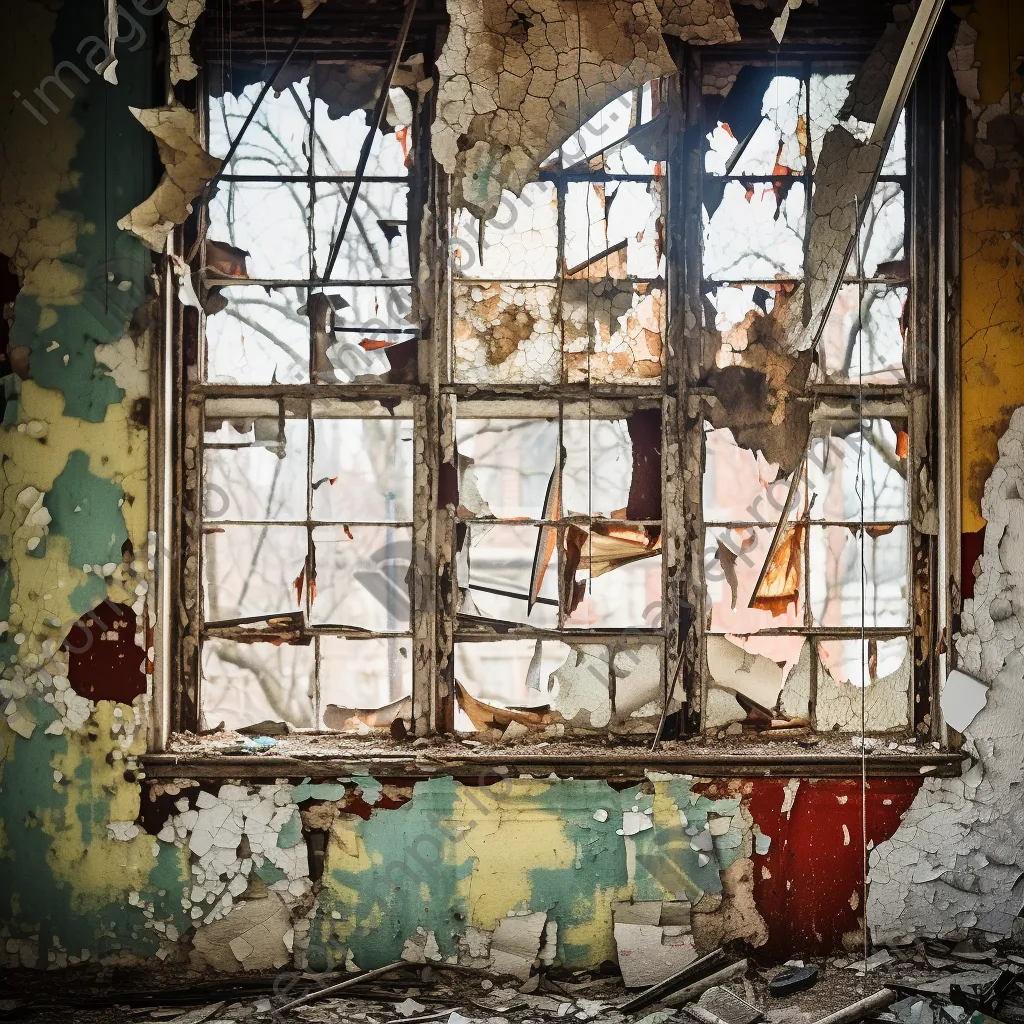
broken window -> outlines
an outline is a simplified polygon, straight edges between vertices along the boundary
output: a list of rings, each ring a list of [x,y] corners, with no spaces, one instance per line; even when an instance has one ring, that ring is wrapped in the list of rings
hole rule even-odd
[[[910,268],[907,246],[907,130],[903,118],[864,213],[859,243],[817,347],[804,330],[809,265],[818,259],[807,227],[817,215],[816,197],[830,169],[818,166],[825,135],[838,125],[865,139],[872,128],[846,116],[843,109],[854,69],[807,62],[797,65],[705,65],[704,237],[703,290],[705,373],[718,387],[704,430],[703,505],[707,672],[705,727],[714,730],[740,722],[743,728],[906,732],[914,726],[911,648],[913,621],[912,555],[913,487],[911,410],[903,387],[908,359]]]
[[[922,291],[909,247],[914,136],[902,120],[864,213],[858,245],[819,339],[809,333],[817,237],[841,169],[822,165],[833,129],[866,140],[872,129],[845,109],[857,65],[806,58],[744,63],[708,47],[699,62],[702,97],[686,96],[681,79],[657,78],[615,97],[540,162],[536,176],[515,193],[475,172],[490,217],[458,205],[472,176],[455,181],[430,159],[424,108],[430,62],[407,47],[372,129],[384,61],[330,52],[326,42],[315,56],[303,49],[263,96],[267,63],[214,50],[206,66],[208,147],[225,169],[197,206],[194,241],[175,260],[179,296],[187,311],[184,417],[183,691],[200,695],[181,723],[213,730],[280,720],[299,730],[397,736],[460,732],[469,744],[615,737],[626,743],[705,732],[908,732],[923,721],[920,567],[928,500],[926,374],[914,376],[912,296]]]

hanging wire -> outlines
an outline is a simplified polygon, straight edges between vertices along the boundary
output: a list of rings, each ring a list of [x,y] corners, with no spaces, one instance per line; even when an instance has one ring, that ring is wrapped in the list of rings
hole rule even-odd
[[[858,371],[858,418],[859,428],[855,490],[859,501],[860,591],[860,619],[861,677],[860,681],[861,723],[861,828],[862,850],[862,953],[865,964],[862,977],[866,977],[866,964],[869,948],[869,936],[867,922],[868,850],[866,801],[867,795],[866,689],[866,528],[864,473],[864,455],[866,428],[864,413],[864,334],[863,311],[865,296],[861,226],[861,206],[859,197],[854,197],[856,221],[855,242],[857,261],[858,295],[857,324]]]

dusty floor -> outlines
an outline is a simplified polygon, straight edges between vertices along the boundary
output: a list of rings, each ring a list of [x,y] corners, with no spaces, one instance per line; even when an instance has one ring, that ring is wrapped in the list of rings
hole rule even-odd
[[[610,964],[608,973],[550,970],[524,984],[475,971],[408,964],[394,973],[343,992],[279,1012],[285,1001],[353,977],[349,975],[316,976],[285,972],[272,976],[198,980],[166,971],[158,978],[145,971],[110,969],[55,973],[22,972],[7,976],[0,1001],[0,1020],[71,1021],[86,1024],[177,1021],[181,1024],[209,1024],[247,1020],[333,1022],[360,1024],[553,1024],[562,1020],[608,1024],[695,1024],[686,1008],[668,1008],[656,1003],[626,1016],[617,1009],[640,990],[626,991]],[[869,964],[892,957],[864,974],[856,962],[838,958],[818,962],[819,978],[811,988],[781,999],[768,993],[768,982],[782,969],[754,967],[727,987],[757,1008],[769,1024],[808,1024],[887,986],[905,989],[906,1001],[868,1020],[887,1020],[907,1024],[944,1024],[969,1019],[970,1012],[949,1002],[949,982],[982,982],[1004,970],[1024,973],[1024,957],[1009,953],[936,943],[919,943],[914,947],[875,954]],[[1003,1024],[1024,1023],[1024,985],[1015,985],[993,1014]],[[939,989],[939,994],[909,996],[910,989],[924,985]]]

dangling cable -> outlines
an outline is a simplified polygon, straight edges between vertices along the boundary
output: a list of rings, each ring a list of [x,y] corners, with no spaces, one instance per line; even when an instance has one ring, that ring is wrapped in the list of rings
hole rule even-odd
[[[858,284],[857,290],[858,414],[859,429],[855,491],[859,500],[860,590],[860,619],[861,669],[860,689],[861,705],[861,810],[862,866],[862,952],[865,965],[868,957],[869,939],[867,920],[868,854],[866,799],[867,795],[866,686],[866,661],[867,649],[866,626],[866,535],[865,494],[863,468],[866,425],[864,414],[864,357],[863,352],[864,334],[863,311],[865,293],[861,228],[861,214],[859,198],[855,196],[857,272]]]

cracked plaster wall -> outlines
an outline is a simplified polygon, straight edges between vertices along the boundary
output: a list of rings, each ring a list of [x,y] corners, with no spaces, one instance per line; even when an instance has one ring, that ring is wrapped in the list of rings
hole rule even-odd
[[[26,370],[13,384],[2,430],[4,499],[0,530],[6,639],[2,642],[4,717],[0,730],[0,949],[6,964],[35,967],[156,957],[219,970],[268,969],[293,961],[317,966],[336,956],[368,968],[398,955],[488,957],[496,926],[510,914],[545,914],[563,963],[595,965],[612,956],[611,903],[682,895],[698,902],[693,928],[701,947],[736,937],[779,954],[832,948],[857,927],[860,899],[855,877],[844,890],[834,884],[837,863],[859,871],[860,851],[847,838],[860,812],[840,782],[785,786],[783,779],[720,783],[659,776],[620,792],[603,782],[528,781],[474,788],[443,778],[396,790],[368,779],[320,784],[141,784],[136,758],[143,752],[148,700],[136,678],[144,666],[148,566],[145,406],[149,372],[144,307],[149,258],[141,242],[116,229],[116,221],[150,195],[152,141],[128,107],[152,108],[148,50],[120,49],[117,88],[92,75],[75,103],[52,84],[46,92],[58,106],[43,125],[11,95],[17,88],[29,98],[59,60],[81,61],[77,45],[90,34],[102,37],[102,5],[14,0],[3,9],[12,29],[4,33],[0,248],[13,262],[21,288],[13,312],[12,363]],[[878,785],[872,838],[883,841],[917,786],[911,779],[891,792]],[[630,41],[628,83],[666,71],[664,46],[644,31],[645,56]],[[726,4],[694,1],[693,22],[727,34]],[[73,627],[94,638],[89,653],[68,657],[58,646]],[[326,835],[324,877],[317,883],[308,876],[315,835]],[[120,672],[129,699],[112,699],[102,680]],[[613,86],[602,77],[585,97],[596,109]],[[546,137],[522,149],[532,162],[545,156]],[[627,818],[640,826],[635,835],[619,835]],[[643,17],[654,27],[658,10],[646,4]],[[816,842],[797,841],[801,828],[814,833]],[[180,26],[198,5],[185,1]]]
[[[1024,863],[1019,838],[1024,809],[1019,796],[1024,721],[1024,550],[1021,546],[1024,500],[1024,381],[1022,283],[1024,252],[1021,242],[1022,165],[1019,56],[1024,40],[1024,26],[1003,0],[985,0],[957,9],[962,18],[949,59],[966,105],[961,173],[962,233],[962,530],[968,534],[983,531],[984,549],[976,565],[963,564],[963,575],[974,574],[973,599],[964,602],[960,635],[956,639],[958,667],[989,685],[988,703],[967,729],[965,749],[978,759],[959,779],[926,780],[898,832],[872,853],[868,915],[876,941],[908,941],[914,934],[963,936],[973,928],[999,938],[1014,935],[1024,898]]]

